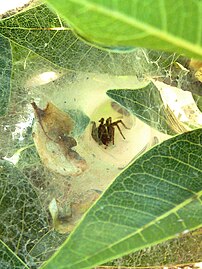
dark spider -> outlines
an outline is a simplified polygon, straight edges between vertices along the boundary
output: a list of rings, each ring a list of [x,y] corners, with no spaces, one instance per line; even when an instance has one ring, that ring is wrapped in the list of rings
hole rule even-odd
[[[104,122],[104,118],[101,118],[99,121],[100,123],[98,127],[96,127],[96,123],[95,122],[91,122],[93,123],[92,130],[91,134],[94,140],[101,145],[102,144],[103,144],[107,147],[112,141],[113,146],[114,144],[115,126],[117,127],[124,140],[125,138],[118,124],[121,123],[126,129],[130,129],[122,122],[124,121],[120,120],[113,122],[111,117],[109,117],[108,119],[107,117],[105,124]]]

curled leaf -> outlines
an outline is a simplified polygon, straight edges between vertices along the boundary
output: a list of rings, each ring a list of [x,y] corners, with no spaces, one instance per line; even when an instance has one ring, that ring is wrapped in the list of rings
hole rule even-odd
[[[77,141],[71,136],[71,132],[74,126],[74,123],[67,113],[60,110],[55,106],[51,103],[48,103],[45,109],[43,110],[38,107],[34,101],[32,105],[34,109],[36,121],[34,128],[33,137],[37,150],[42,161],[47,168],[55,172],[65,176],[70,175],[78,175],[88,168],[86,162],[75,150],[71,149],[77,145]]]
[[[194,71],[194,74],[197,80],[198,79],[201,83],[202,81],[202,61],[192,59],[190,62],[189,67],[192,71],[193,73]]]
[[[74,228],[83,215],[92,204],[99,198],[100,194],[94,191],[89,194],[88,197],[81,201],[74,202],[70,204],[68,209],[68,213],[62,208],[61,207],[59,201],[58,202],[55,198],[50,202],[49,207],[49,211],[51,215],[54,229],[60,233],[62,234],[65,233],[70,233]]]

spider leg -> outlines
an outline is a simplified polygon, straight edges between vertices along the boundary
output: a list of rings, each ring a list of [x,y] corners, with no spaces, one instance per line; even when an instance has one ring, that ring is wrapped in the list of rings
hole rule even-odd
[[[126,129],[131,129],[127,127],[122,120],[118,120],[118,121],[111,123],[114,125],[118,125],[116,124],[121,123],[125,128]]]
[[[115,122],[114,121],[113,126],[116,126],[118,129],[120,133],[124,140],[125,138],[117,122]],[[127,127],[127,129],[128,129],[128,128]]]
[[[131,129],[129,128],[124,124],[122,120],[117,120],[119,121],[113,122],[111,124],[112,126],[116,126],[118,129],[122,137],[125,139],[125,138],[118,124],[121,123],[124,127],[126,129]]]
[[[93,121],[91,122],[92,126],[91,135],[94,140],[98,143],[99,142],[98,133],[98,128],[96,127],[96,123]]]
[[[92,127],[92,128],[91,134],[93,134],[94,130],[96,129],[96,125],[95,121],[91,121]]]

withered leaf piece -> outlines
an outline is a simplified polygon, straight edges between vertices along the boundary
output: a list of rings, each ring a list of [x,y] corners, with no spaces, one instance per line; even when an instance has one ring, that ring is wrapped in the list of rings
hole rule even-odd
[[[61,215],[61,209],[59,204],[57,200],[54,198],[49,205],[49,210],[52,218],[53,224],[54,229],[60,233],[70,233],[74,228],[83,215],[92,204],[98,199],[100,195],[98,193],[94,192],[90,194],[82,201],[78,201],[70,204],[70,213],[67,215],[64,214],[64,211]]]
[[[189,66],[189,68],[193,71],[195,76],[198,80],[198,81],[202,82],[202,61],[191,59]]]
[[[76,140],[71,136],[71,132],[74,126],[74,123],[67,113],[60,110],[54,105],[52,103],[48,103],[45,109],[43,110],[38,107],[34,101],[32,105],[34,109],[35,115],[36,120],[34,126],[33,138],[39,155],[44,165],[49,169],[55,172],[65,176],[70,175],[78,175],[82,173],[87,167],[86,161],[74,150],[72,148],[76,146],[77,144]]]

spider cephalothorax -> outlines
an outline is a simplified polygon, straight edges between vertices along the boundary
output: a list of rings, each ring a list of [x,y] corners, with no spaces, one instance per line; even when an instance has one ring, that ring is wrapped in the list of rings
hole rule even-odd
[[[94,140],[101,145],[101,144],[105,144],[103,145],[108,146],[111,142],[114,146],[114,138],[115,130],[115,126],[117,127],[124,140],[125,138],[118,124],[121,123],[126,129],[130,129],[126,127],[122,120],[118,120],[114,122],[112,122],[112,118],[110,117],[106,119],[106,121],[102,117],[99,121],[100,123],[98,127],[96,127],[96,123],[94,122],[93,121],[92,133],[91,133]],[[103,122],[105,121],[105,123]]]

